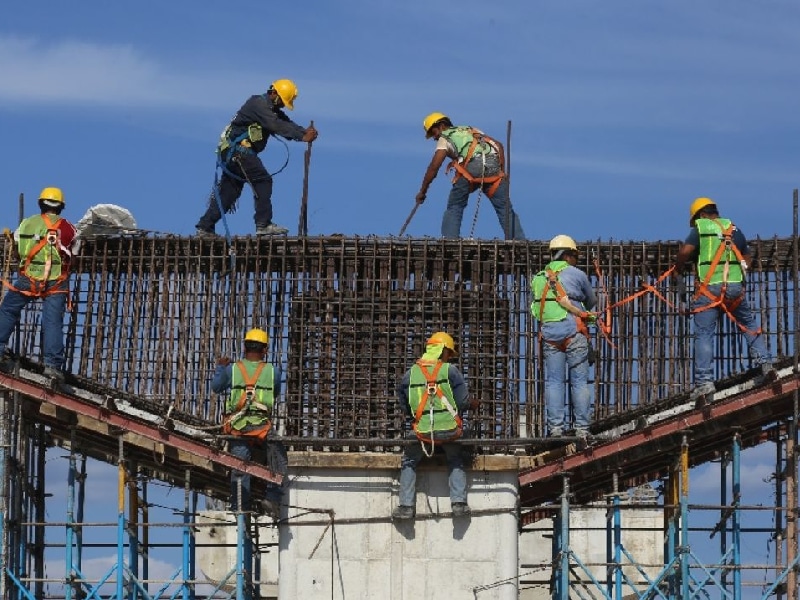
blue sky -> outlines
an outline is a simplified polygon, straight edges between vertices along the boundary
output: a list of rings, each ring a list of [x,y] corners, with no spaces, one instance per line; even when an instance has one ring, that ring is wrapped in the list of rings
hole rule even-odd
[[[709,195],[750,237],[791,234],[791,193],[800,183],[800,4],[794,0],[619,1],[605,0],[476,2],[345,0],[306,3],[141,1],[134,4],[84,0],[79,3],[17,3],[0,21],[0,162],[0,196],[9,204],[0,226],[16,224],[16,195],[26,193],[29,213],[42,186],[62,186],[74,222],[92,205],[111,202],[130,209],[142,228],[189,235],[203,210],[212,183],[217,136],[244,100],[279,78],[293,78],[301,91],[291,118],[305,126],[312,118],[321,134],[312,152],[309,197],[309,234],[396,235],[411,209],[434,145],[423,136],[422,119],[431,111],[443,111],[459,124],[471,124],[505,142],[507,121],[512,120],[512,199],[529,238],[540,240],[565,232],[578,239],[680,240],[686,235],[688,206],[697,195]],[[301,194],[304,144],[289,142],[289,166],[275,179],[275,220],[295,233]],[[449,184],[441,174],[406,232],[414,236],[438,236]],[[229,223],[235,234],[253,233],[251,193],[247,190]],[[476,235],[482,239],[502,236],[488,202],[482,202]],[[756,482],[773,453],[767,446],[747,453]],[[271,171],[286,160],[284,146],[273,141],[263,158]],[[475,209],[474,195],[461,228],[466,237]]]
[[[679,239],[684,237],[689,202],[698,195],[710,195],[750,236],[791,233],[791,191],[800,184],[800,113],[797,102],[800,72],[800,6],[792,0],[668,2],[575,1],[568,2],[506,1],[491,9],[483,2],[344,0],[310,4],[239,2],[233,10],[222,2],[138,2],[135,9],[112,3],[88,0],[78,6],[53,2],[45,12],[38,3],[19,4],[0,24],[0,122],[4,135],[0,196],[12,200],[22,191],[32,199],[44,185],[62,185],[75,221],[92,203],[111,202],[129,207],[143,228],[189,234],[202,211],[213,178],[215,140],[234,112],[251,93],[263,92],[274,78],[295,79],[301,92],[291,117],[305,126],[312,118],[321,134],[311,153],[309,233],[395,236],[411,209],[434,144],[423,137],[422,118],[431,111],[445,111],[455,122],[475,125],[504,141],[508,119],[512,121],[512,198],[530,239],[547,239],[562,231],[580,239]],[[302,180],[304,144],[290,143],[290,166],[275,179],[275,220],[296,232]],[[440,175],[407,232],[415,236],[438,236],[449,183]],[[235,233],[253,233],[251,194],[247,191],[230,223]],[[495,217],[484,200],[475,236],[489,238],[502,235]],[[276,170],[285,160],[283,145],[272,143],[264,158],[269,169]],[[474,197],[465,213],[462,233],[467,236],[475,206]]]

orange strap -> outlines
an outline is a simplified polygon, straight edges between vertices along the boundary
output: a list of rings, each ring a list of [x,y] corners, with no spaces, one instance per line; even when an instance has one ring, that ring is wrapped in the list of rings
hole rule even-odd
[[[254,390],[255,386],[266,363],[261,362],[254,372],[252,377],[249,377],[241,361],[237,361],[236,365],[241,373],[244,380],[245,390],[236,406],[235,411],[239,412],[245,408],[246,404],[248,391]],[[223,422],[223,429],[224,433],[240,436],[257,438],[259,440],[265,439],[272,426],[271,420],[267,420],[264,426],[245,432],[241,432],[232,428],[230,422],[232,414]]]
[[[447,166],[446,173],[452,170],[456,171],[451,183],[456,183],[460,177],[465,177],[474,190],[479,185],[484,185],[491,184],[486,193],[489,198],[493,197],[501,182],[507,176],[502,170],[499,174],[487,177],[475,177],[463,166],[471,161],[474,152],[482,135],[472,130],[473,139],[462,162],[454,160]]]
[[[435,368],[432,372],[428,371],[425,364],[417,360],[417,365],[419,366],[427,384],[415,413],[413,429],[418,436],[420,435],[417,431],[417,426],[425,410],[429,398],[432,393],[446,401],[448,400],[440,388],[437,384],[437,377],[440,370],[443,365],[442,361],[437,361]],[[455,420],[460,429],[462,425],[462,418],[456,413]]]

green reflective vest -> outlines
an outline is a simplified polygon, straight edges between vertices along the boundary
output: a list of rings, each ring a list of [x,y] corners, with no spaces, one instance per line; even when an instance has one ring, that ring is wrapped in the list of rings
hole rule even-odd
[[[237,430],[242,430],[249,427],[261,425],[267,422],[271,419],[274,404],[274,368],[271,364],[260,361],[240,360],[232,365],[231,378],[231,393],[226,405],[226,413],[235,415],[230,420],[230,428]],[[255,375],[260,365],[264,365],[256,379]]]
[[[419,363],[415,363],[411,369],[408,392],[409,404],[412,412],[415,416],[415,430],[419,433],[426,434],[432,432],[456,430],[459,424],[445,405],[442,399],[435,390],[441,391],[452,409],[457,413],[458,409],[448,377],[449,363],[442,363],[438,361],[433,363],[422,363],[430,375],[436,371],[437,365],[442,365],[436,374],[435,381],[429,383]],[[425,405],[418,419],[416,419],[416,414],[426,395]]]
[[[48,213],[49,227],[42,214],[34,215],[23,220],[18,229],[18,249],[24,274],[32,279],[52,281],[58,279],[62,272],[62,258],[59,252],[60,236],[58,226],[62,218]],[[48,259],[50,263],[49,273],[46,266]]]
[[[473,133],[476,130],[467,126],[456,126],[442,131],[441,136],[444,137],[453,144],[460,159],[464,159],[467,155],[474,138]],[[479,141],[474,151],[473,155],[484,154],[489,154],[493,149],[491,145],[487,142]]]
[[[728,248],[723,251],[707,284],[715,284],[722,283],[724,279],[729,283],[738,283],[743,281],[743,271],[739,260],[733,248],[732,234],[735,228],[731,226],[731,221],[723,218],[712,219],[698,218],[695,222],[699,235],[699,244],[697,268],[699,280],[705,281],[711,267],[713,260],[721,245],[726,243],[725,231],[729,229],[727,237]],[[727,279],[724,274],[726,263],[728,268]]]
[[[531,288],[533,295],[533,300],[531,304],[531,312],[534,318],[542,322],[556,322],[564,320],[569,314],[567,310],[558,303],[558,297],[556,291],[550,281],[548,275],[548,271],[555,273],[557,278],[559,273],[570,265],[566,261],[560,260],[550,262],[542,271],[535,275],[531,283]],[[544,293],[544,303],[542,303],[542,296]]]

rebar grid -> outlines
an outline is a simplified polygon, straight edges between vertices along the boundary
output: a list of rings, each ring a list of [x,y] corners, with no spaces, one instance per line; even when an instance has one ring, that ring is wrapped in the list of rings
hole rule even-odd
[[[404,423],[394,389],[405,371],[421,354],[427,336],[440,329],[453,334],[462,355],[457,366],[465,373],[472,396],[483,402],[473,423],[473,436],[492,440],[544,434],[543,373],[535,326],[530,314],[529,278],[549,262],[546,242],[320,237],[314,238],[235,238],[231,255],[224,241],[166,236],[97,238],[89,241],[75,265],[66,340],[68,370],[130,393],[158,401],[209,422],[219,421],[225,397],[211,392],[209,385],[218,356],[240,357],[243,333],[252,326],[265,328],[271,336],[268,359],[284,369],[284,400],[278,415],[288,435],[338,439],[398,439]],[[594,413],[597,420],[686,391],[691,381],[691,327],[675,286],[664,280],[652,291],[613,310],[609,340],[593,331],[597,360],[594,371]],[[673,263],[679,242],[596,242],[581,243],[580,267],[587,272],[600,297],[600,309],[623,300],[655,282]],[[777,357],[792,354],[796,327],[793,319],[792,240],[776,238],[751,242],[754,265],[748,276],[748,296],[760,312],[769,348]],[[722,318],[715,363],[719,378],[748,368],[746,344]],[[22,354],[39,357],[39,310],[25,313],[19,342]]]

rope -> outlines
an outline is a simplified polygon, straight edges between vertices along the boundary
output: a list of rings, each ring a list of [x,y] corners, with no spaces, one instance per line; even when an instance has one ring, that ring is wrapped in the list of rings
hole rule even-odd
[[[474,234],[477,222],[478,217],[481,198],[483,194],[483,180],[485,176],[485,171],[486,165],[485,154],[481,154],[482,164],[481,178],[481,182],[478,187],[478,192],[475,209],[470,232],[469,239],[474,239]]]

